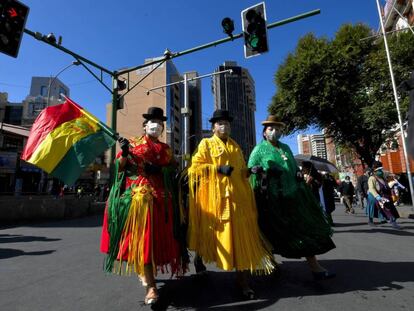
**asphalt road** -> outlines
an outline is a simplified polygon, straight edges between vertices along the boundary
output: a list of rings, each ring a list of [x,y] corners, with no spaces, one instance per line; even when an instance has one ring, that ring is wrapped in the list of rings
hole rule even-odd
[[[244,301],[237,290],[234,273],[221,272],[209,265],[209,274],[204,278],[195,277],[193,268],[182,280],[170,279],[168,275],[159,275],[160,300],[155,309],[182,310],[275,310],[340,311],[373,310],[377,311],[414,310],[414,221],[410,219],[400,219],[401,231],[390,228],[389,224],[380,225],[375,228],[368,227],[364,214],[358,209],[356,215],[345,215],[342,206],[338,206],[334,216],[336,226],[333,238],[338,248],[318,257],[324,266],[337,272],[337,277],[330,281],[314,282],[307,266],[302,260],[287,260],[276,256],[280,266],[278,276],[256,276],[251,280],[259,299],[252,301]],[[99,252],[101,217],[96,216],[79,219],[5,227],[0,228],[0,311],[19,310],[41,311],[50,310],[150,310],[143,302],[144,290],[135,276],[125,276],[107,275],[102,272],[103,255]]]

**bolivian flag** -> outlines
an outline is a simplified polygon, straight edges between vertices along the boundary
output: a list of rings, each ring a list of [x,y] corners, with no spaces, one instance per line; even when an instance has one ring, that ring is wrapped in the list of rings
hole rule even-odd
[[[71,185],[75,182],[85,168],[94,161],[96,157],[112,146],[116,141],[116,135],[111,129],[70,99],[67,97],[65,103],[58,105],[45,108],[39,115],[32,126],[29,137],[21,157],[24,160],[42,169],[51,175],[64,181],[66,184]]]

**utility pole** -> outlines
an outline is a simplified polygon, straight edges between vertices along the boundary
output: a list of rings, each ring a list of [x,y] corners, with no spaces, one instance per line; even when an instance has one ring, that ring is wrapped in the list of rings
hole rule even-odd
[[[188,79],[186,72],[184,75],[184,79],[179,81],[159,86],[152,88],[147,91],[147,96],[152,91],[165,88],[173,85],[182,84],[184,85],[184,104],[182,110],[181,108],[181,113],[183,117],[184,128],[183,139],[183,151],[182,158],[183,162],[183,167],[186,167],[190,158],[190,141],[189,143],[190,135],[189,131],[190,127],[190,123],[191,109],[189,106],[188,82],[198,80],[209,77],[221,74],[232,73],[231,69],[221,71],[212,73]]]
[[[381,28],[383,35],[387,59],[389,67],[390,74],[393,91],[398,117],[401,135],[401,139],[403,144],[403,151],[405,159],[406,169],[409,182],[409,186],[411,195],[412,204],[414,204],[414,197],[413,184],[411,172],[408,155],[406,143],[406,139],[403,127],[403,123],[402,119],[397,91],[391,59],[384,24],[382,17],[380,3],[379,5],[379,0],[376,0],[379,17]]]
[[[181,110],[184,120],[184,147],[183,154],[184,152],[183,162],[183,166],[186,167],[188,162],[187,155],[191,154],[190,153],[189,139],[190,133],[190,125],[191,109],[189,106],[189,91],[188,86],[187,73],[184,73],[184,78],[183,82],[184,86],[184,106]]]

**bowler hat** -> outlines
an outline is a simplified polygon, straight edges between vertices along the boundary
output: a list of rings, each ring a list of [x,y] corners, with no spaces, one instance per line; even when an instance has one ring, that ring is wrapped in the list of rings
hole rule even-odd
[[[146,120],[157,119],[162,121],[166,121],[167,119],[167,117],[162,115],[164,114],[164,113],[162,108],[156,107],[149,107],[147,113],[145,113],[142,115]]]
[[[215,110],[212,117],[209,121],[209,122],[214,123],[219,120],[226,120],[230,122],[234,121],[233,120],[233,117],[230,116],[228,110],[216,109],[218,110]]]
[[[262,125],[278,125],[285,126],[285,123],[280,120],[276,115],[269,115],[265,121],[262,121]]]

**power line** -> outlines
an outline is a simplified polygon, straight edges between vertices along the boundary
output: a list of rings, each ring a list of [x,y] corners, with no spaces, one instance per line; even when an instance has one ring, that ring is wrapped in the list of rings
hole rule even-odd
[[[3,85],[11,87],[26,88],[30,88],[30,87],[26,85],[22,85],[12,84],[8,83],[0,82],[0,85]]]

